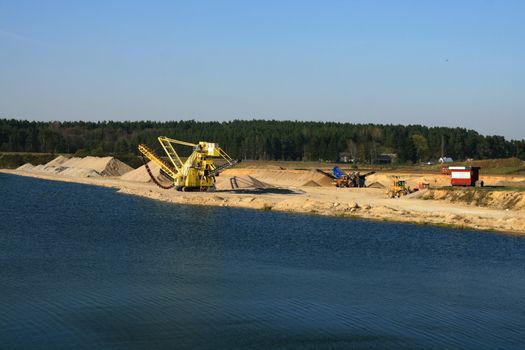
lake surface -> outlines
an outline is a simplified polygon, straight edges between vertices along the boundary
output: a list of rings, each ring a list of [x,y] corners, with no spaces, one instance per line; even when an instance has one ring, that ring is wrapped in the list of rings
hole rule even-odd
[[[525,342],[525,239],[507,235],[409,225],[253,211],[214,207],[180,206],[119,194],[111,189],[25,178],[0,173],[0,349],[396,349],[523,349]]]

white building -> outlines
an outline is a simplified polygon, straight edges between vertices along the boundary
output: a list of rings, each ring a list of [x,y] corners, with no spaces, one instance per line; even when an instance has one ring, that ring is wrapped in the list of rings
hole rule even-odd
[[[453,161],[453,159],[449,157],[443,157],[439,158],[438,162],[442,164],[445,163],[452,163]]]

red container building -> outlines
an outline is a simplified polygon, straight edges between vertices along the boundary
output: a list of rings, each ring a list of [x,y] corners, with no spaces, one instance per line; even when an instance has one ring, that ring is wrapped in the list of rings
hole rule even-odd
[[[451,186],[475,186],[477,181],[479,180],[479,171],[480,167],[460,166],[452,166],[448,168],[451,176]]]

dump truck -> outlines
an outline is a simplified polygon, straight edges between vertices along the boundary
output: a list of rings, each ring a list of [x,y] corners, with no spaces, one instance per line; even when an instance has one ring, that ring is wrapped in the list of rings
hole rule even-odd
[[[369,173],[362,174],[358,171],[354,171],[350,173],[347,173],[337,166],[332,169],[333,184],[337,187],[366,187],[366,177],[375,173],[375,171],[367,172]]]
[[[146,169],[152,180],[155,183],[160,187],[167,189],[174,187],[180,191],[207,191],[215,189],[215,178],[220,172],[237,164],[241,160],[234,160],[216,143],[201,141],[197,143],[193,143],[170,138],[161,135],[158,140],[162,147],[169,161],[169,162],[160,157],[156,152],[144,144],[138,145],[138,150],[142,156]],[[146,160],[148,159],[160,167],[162,174],[169,178],[173,182],[169,185],[165,185],[159,182],[153,175]],[[192,152],[183,163],[175,148],[176,145],[191,147]],[[214,158],[218,158],[223,159],[224,163],[220,166],[216,166],[214,162]]]

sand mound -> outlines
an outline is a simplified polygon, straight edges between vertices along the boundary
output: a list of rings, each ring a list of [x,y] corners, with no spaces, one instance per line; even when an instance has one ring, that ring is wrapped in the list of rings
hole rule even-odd
[[[140,182],[149,182],[152,180],[151,179],[144,165],[127,173],[121,176],[121,180]],[[148,164],[152,173],[156,176],[160,175],[160,169],[156,164],[151,161]]]
[[[60,155],[61,156],[59,156],[45,164],[45,166],[51,166],[56,167],[61,165],[69,159],[65,157]]]
[[[60,174],[63,175],[71,177],[77,177],[81,178],[88,177],[88,178],[95,177],[102,177],[102,175],[96,171],[92,169],[76,168],[63,168],[63,170],[59,171]]]
[[[312,180],[308,181],[301,186],[308,187],[320,187],[320,185],[316,182]]]
[[[32,169],[30,170],[34,172],[39,172],[44,171],[44,170],[46,166],[41,164],[36,166]]]
[[[34,167],[31,163],[27,163],[17,168],[17,170],[29,171],[33,169]]]
[[[369,188],[377,188],[381,189],[385,188],[385,185],[381,184],[383,183],[377,182],[373,182],[366,186]]]
[[[150,176],[147,171],[145,165],[142,166],[127,173],[121,176],[122,180],[147,183],[152,181]],[[172,181],[162,173],[160,167],[153,162],[151,160],[148,164],[150,170],[157,180],[162,182],[167,181]]]
[[[73,177],[89,177],[112,176],[120,176],[134,169],[119,160],[112,157],[91,157],[91,156],[83,158],[74,157],[69,159],[63,156],[58,156],[58,157],[44,165],[31,166],[28,162],[18,169],[21,170],[37,173],[45,173],[58,174]]]
[[[68,168],[89,169],[93,170],[97,172],[103,176],[121,176],[128,172],[134,170],[130,166],[113,157],[95,157],[90,156],[82,158],[74,157],[60,164],[60,166]]]

